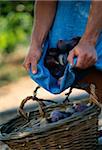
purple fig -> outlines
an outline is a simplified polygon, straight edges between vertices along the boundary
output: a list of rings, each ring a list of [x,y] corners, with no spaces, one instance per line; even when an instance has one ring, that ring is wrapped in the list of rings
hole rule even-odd
[[[69,113],[63,112],[65,111],[54,110],[53,112],[52,110],[50,117],[51,117],[51,121],[54,122],[59,121],[57,120],[63,119],[70,116],[72,114],[68,112]]]
[[[84,104],[76,104],[75,109],[76,112],[81,112],[85,110],[87,107],[88,109],[88,106]]]

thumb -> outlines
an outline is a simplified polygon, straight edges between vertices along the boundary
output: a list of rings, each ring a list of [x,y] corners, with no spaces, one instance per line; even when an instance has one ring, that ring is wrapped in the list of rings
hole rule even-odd
[[[37,73],[37,65],[41,56],[41,53],[38,53],[34,55],[32,61],[31,60],[31,65],[32,73],[35,74]]]
[[[31,63],[31,65],[32,73],[35,74],[37,73],[37,63],[38,61],[37,60],[33,60]]]
[[[75,55],[74,52],[74,50],[71,50],[69,53],[68,58],[67,59],[69,63],[73,66],[74,66],[74,60],[73,60]]]

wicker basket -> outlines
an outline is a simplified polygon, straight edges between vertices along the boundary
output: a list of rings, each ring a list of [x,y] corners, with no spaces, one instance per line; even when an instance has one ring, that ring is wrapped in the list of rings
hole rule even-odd
[[[71,116],[53,123],[46,123],[45,119],[43,119],[48,117],[50,112],[56,108],[57,109],[64,109],[70,105],[71,105],[71,102],[65,103],[67,102],[61,103],[56,103],[50,104],[46,106],[43,102],[42,99],[38,99],[35,94],[35,96],[28,97],[22,101],[20,108],[20,113],[25,117],[19,116],[11,120],[2,126],[0,130],[1,134],[0,136],[0,140],[1,140],[7,144],[14,150],[56,150],[60,149],[71,150],[96,150],[96,147],[98,143],[98,116],[100,112],[100,108],[96,104],[92,103],[92,105],[80,113],[75,113]],[[24,105],[28,99],[31,99],[36,100],[39,104],[40,107],[29,113],[29,117],[27,117],[27,115],[23,110]],[[89,99],[86,101],[87,100],[81,102],[83,103],[88,103]],[[99,105],[99,104],[94,97],[94,101]],[[91,100],[93,101],[93,99],[91,96]],[[49,102],[51,102],[50,99]],[[68,101],[68,96],[67,99]]]

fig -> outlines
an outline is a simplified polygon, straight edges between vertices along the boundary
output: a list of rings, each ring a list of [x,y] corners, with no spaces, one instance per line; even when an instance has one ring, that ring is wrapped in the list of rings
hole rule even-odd
[[[51,117],[51,121],[54,122],[55,122],[62,119],[69,117],[71,114],[69,111],[68,113],[66,112],[57,110],[53,110],[55,111],[52,111],[50,117]]]

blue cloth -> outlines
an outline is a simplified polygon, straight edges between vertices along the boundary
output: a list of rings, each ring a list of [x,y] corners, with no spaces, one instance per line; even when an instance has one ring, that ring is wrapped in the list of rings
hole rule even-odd
[[[69,40],[73,38],[78,36],[82,36],[85,30],[86,25],[89,13],[90,7],[90,1],[59,1],[57,7],[56,16],[55,16],[53,24],[48,36],[44,44],[43,53],[43,54],[37,66],[38,70],[37,74],[34,75],[30,69],[30,74],[31,78],[35,81],[41,86],[50,92],[55,94],[60,93],[72,85],[75,79],[75,75],[72,69],[71,68],[70,64],[67,64],[64,74],[64,76],[60,84],[61,85],[59,85],[57,80],[50,74],[47,68],[45,68],[44,63],[44,58],[49,44],[50,49],[52,47],[56,47],[57,42],[61,39],[65,40]],[[95,65],[98,70],[99,68],[102,72],[102,32],[99,37],[98,41],[96,45],[98,60]]]

